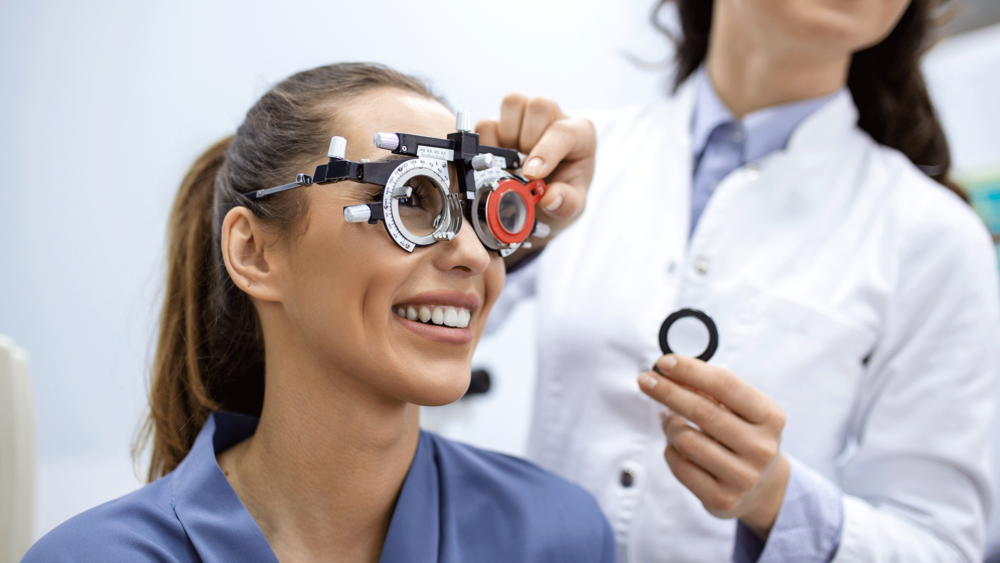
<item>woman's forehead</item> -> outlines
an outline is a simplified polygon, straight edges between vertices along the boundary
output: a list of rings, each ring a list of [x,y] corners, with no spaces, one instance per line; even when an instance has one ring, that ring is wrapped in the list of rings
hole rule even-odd
[[[372,92],[361,97],[345,107],[339,112],[338,127],[347,130],[335,133],[348,139],[347,158],[354,161],[363,158],[374,160],[385,155],[386,151],[375,148],[372,143],[372,136],[377,132],[405,133],[442,138],[455,131],[455,116],[438,101],[415,94],[395,89],[380,89]]]

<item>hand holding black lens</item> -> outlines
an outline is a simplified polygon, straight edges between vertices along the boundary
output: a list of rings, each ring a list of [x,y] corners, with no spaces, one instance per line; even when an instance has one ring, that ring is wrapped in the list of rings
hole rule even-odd
[[[719,336],[717,328],[711,317],[702,311],[695,309],[686,308],[676,311],[668,316],[661,326],[659,334],[659,341],[660,347],[664,355],[670,354],[674,353],[669,344],[668,337],[670,329],[674,323],[681,319],[691,317],[698,319],[706,328],[709,334],[709,341],[705,350],[696,358],[708,362],[717,350],[719,342]]]

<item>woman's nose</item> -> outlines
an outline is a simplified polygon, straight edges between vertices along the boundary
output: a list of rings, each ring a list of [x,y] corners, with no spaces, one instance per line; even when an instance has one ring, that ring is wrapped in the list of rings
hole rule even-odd
[[[462,226],[455,238],[450,241],[443,241],[433,245],[434,249],[438,251],[435,260],[435,265],[443,271],[457,271],[470,276],[480,274],[485,271],[490,262],[489,252],[483,245],[477,236],[472,226],[464,220]]]

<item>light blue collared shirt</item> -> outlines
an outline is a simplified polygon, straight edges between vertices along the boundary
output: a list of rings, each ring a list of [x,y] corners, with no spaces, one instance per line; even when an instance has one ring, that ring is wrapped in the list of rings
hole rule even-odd
[[[690,235],[694,233],[697,224],[716,186],[734,170],[784,148],[796,127],[807,117],[835,98],[840,92],[826,96],[767,108],[749,114],[738,121],[717,95],[704,67],[697,74],[697,95],[692,125],[693,172]],[[793,561],[797,563],[827,563],[833,558],[839,545],[843,524],[842,492],[836,485],[796,460],[790,458],[791,469],[784,499],[775,523],[765,544],[740,522],[733,555],[734,563],[757,563]]]
[[[577,562],[614,563],[616,539],[595,500],[580,488],[523,460],[459,444],[422,431],[418,447],[397,501],[380,559],[384,563],[442,563]],[[279,563],[266,539],[216,463],[216,455],[254,433],[258,419],[216,412],[211,415],[185,459],[169,474],[135,492],[80,514],[54,529],[31,548],[21,563],[96,561],[107,563],[137,561]]]

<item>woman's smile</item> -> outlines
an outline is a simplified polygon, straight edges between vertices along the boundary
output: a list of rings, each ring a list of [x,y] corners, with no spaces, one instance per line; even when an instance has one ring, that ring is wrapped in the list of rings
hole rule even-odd
[[[481,300],[478,295],[446,290],[423,292],[416,296],[402,300],[392,306],[393,313],[399,322],[417,335],[444,343],[467,344],[473,340],[474,336],[473,332],[469,327],[472,317],[481,307]]]

